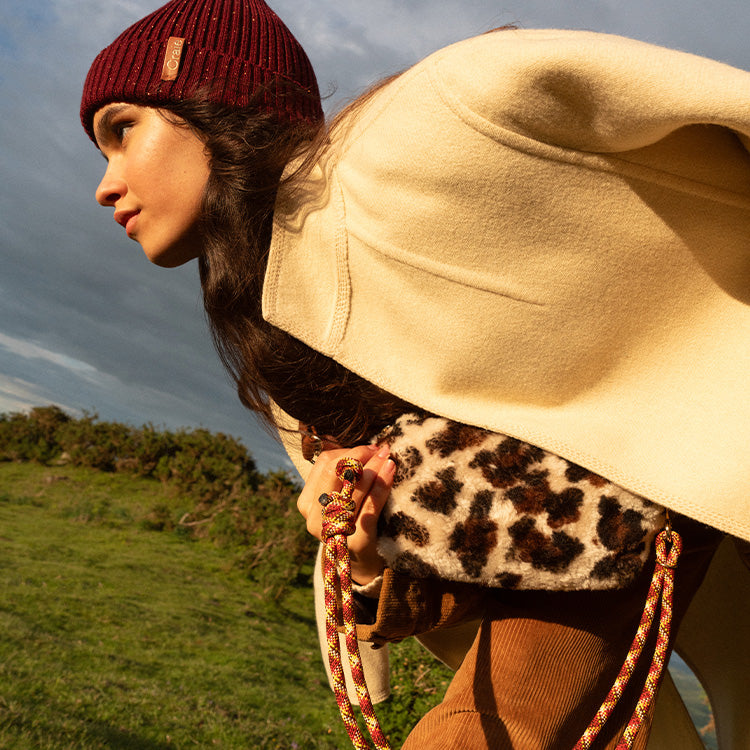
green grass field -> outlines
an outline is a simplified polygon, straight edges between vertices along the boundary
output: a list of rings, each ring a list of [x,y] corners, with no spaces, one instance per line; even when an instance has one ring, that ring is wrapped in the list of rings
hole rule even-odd
[[[182,533],[150,531],[142,521],[154,506],[179,506],[180,498],[167,494],[159,482],[80,468],[0,462],[0,747],[17,750],[211,748],[345,748],[350,746],[325,680],[315,638],[310,587],[303,579],[277,600],[233,564],[233,554],[205,540],[193,541]],[[394,647],[395,697],[377,710],[394,747],[399,746],[415,721],[441,697],[451,673],[424,657],[418,645],[407,643]]]
[[[23,750],[106,748],[153,750],[164,748],[346,748],[348,741],[322,670],[312,616],[310,587],[292,588],[281,602],[274,602],[232,566],[232,556],[208,542],[190,541],[176,534],[146,531],[133,520],[166,497],[159,483],[82,469],[0,463],[0,747]],[[440,697],[436,691],[447,684],[448,672],[436,667],[425,696],[406,697],[378,711],[390,736],[403,739],[408,729],[405,712],[416,718]],[[399,661],[402,670],[418,669],[418,650],[403,644]]]

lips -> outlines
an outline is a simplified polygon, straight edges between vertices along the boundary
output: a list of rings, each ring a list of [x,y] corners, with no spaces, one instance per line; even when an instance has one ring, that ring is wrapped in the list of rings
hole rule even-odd
[[[135,227],[139,213],[139,211],[115,211],[114,218],[117,223],[124,227],[128,236],[131,237]]]

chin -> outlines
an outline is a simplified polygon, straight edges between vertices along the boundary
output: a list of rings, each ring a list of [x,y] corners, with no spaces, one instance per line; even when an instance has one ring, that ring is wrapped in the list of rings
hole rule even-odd
[[[199,252],[194,248],[180,248],[174,247],[161,251],[143,247],[143,251],[150,262],[162,268],[175,268],[183,265],[195,259],[199,256]]]
[[[198,256],[182,257],[177,257],[177,258],[166,256],[149,257],[147,253],[147,256],[154,265],[164,268],[176,268],[186,264],[195,259]]]

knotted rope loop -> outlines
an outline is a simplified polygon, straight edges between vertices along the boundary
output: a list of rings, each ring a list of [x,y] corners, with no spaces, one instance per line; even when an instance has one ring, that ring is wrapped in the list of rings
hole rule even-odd
[[[667,521],[665,529],[658,534],[656,541],[656,564],[641,621],[624,663],[610,691],[599,710],[573,750],[588,750],[614,709],[636,667],[638,660],[648,637],[656,609],[661,600],[659,627],[653,658],[643,690],[616,750],[631,750],[636,736],[655,698],[663,671],[668,650],[672,611],[675,567],[682,549],[682,539]]]
[[[355,506],[353,501],[339,501],[333,499],[324,506],[324,510],[322,530],[322,537],[324,542],[341,535],[348,536],[354,533],[355,529],[355,521],[354,512]]]
[[[344,485],[341,491],[349,500],[356,484],[361,478],[363,474],[363,466],[361,462],[348,456],[338,461],[336,468],[336,477],[341,480]]]
[[[336,475],[343,483],[342,489],[338,492],[325,493],[320,496],[319,501],[324,508],[322,534],[324,542],[339,535],[349,536],[355,532],[355,505],[352,496],[357,481],[361,478],[363,471],[362,465],[359,461],[349,458],[343,458],[336,464]]]
[[[382,731],[374,711],[365,679],[356,634],[355,609],[352,595],[351,570],[346,537],[355,531],[355,505],[352,496],[356,483],[364,473],[361,462],[351,458],[344,458],[337,463],[336,474],[343,484],[341,491],[321,495],[319,501],[323,507],[323,523],[322,540],[325,546],[324,571],[326,622],[329,661],[336,700],[345,726],[356,750],[369,750],[369,746],[358,726],[348,696],[341,658],[339,637],[337,627],[339,611],[339,595],[349,662],[359,704],[368,730],[377,750],[390,750],[390,746]]]
[[[672,569],[676,567],[677,561],[682,550],[682,541],[680,535],[676,532],[672,531],[670,527],[659,534],[656,540],[656,564],[659,566]],[[668,552],[667,549],[669,543],[671,546]]]

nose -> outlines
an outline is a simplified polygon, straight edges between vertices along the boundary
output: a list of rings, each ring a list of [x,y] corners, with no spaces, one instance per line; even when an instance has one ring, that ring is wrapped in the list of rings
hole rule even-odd
[[[124,197],[127,192],[127,186],[125,182],[115,169],[112,162],[110,160],[104,175],[95,192],[95,197],[98,203],[103,206],[114,206],[120,198]]]

